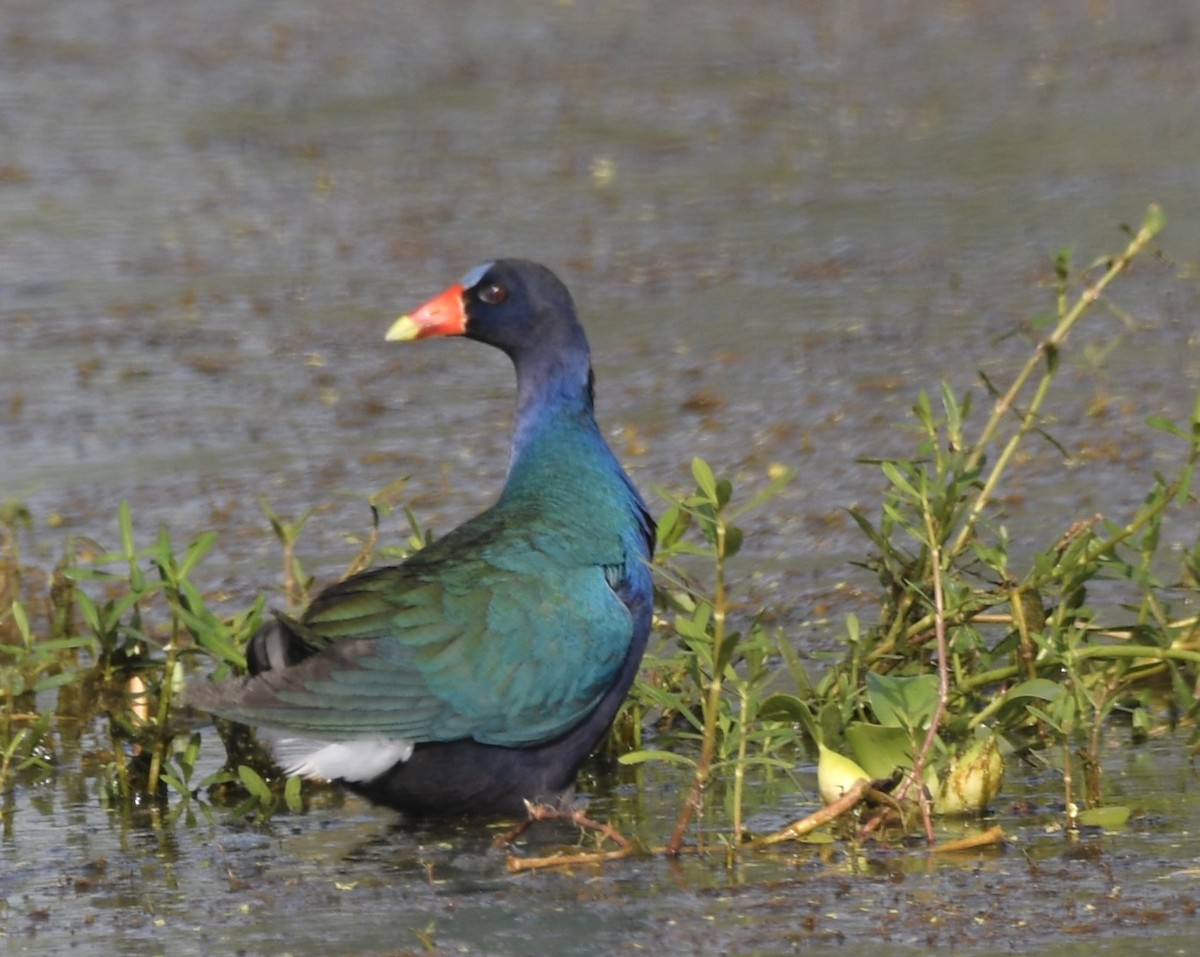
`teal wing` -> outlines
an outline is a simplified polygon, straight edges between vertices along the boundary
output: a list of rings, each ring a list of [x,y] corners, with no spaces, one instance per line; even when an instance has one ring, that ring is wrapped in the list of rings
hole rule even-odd
[[[562,542],[561,532],[540,537],[493,526],[473,541],[454,533],[402,565],[361,574],[322,593],[305,615],[297,628],[308,645],[325,649],[298,664],[247,679],[214,710],[240,720],[329,739],[376,736],[420,742],[471,738],[490,745],[523,746],[549,740],[580,722],[608,689],[629,648],[634,623],[592,548],[581,561],[559,547],[549,554],[538,541]]]

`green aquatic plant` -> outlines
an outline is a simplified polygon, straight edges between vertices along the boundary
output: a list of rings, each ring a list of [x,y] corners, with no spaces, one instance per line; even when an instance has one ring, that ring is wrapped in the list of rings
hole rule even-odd
[[[183,687],[185,661],[199,657],[218,671],[244,669],[243,644],[261,621],[263,602],[261,598],[245,611],[224,619],[210,610],[192,574],[215,543],[215,533],[203,532],[178,554],[166,529],[161,527],[152,546],[138,547],[129,503],[122,503],[117,513],[121,548],[99,554],[86,564],[67,569],[66,576],[77,585],[72,594],[84,632],[78,639],[89,652],[84,670],[76,676],[87,681],[96,693],[94,697],[107,722],[112,758],[108,766],[112,792],[125,802],[141,797],[163,798],[167,786],[179,790],[188,783],[196,752],[190,734],[179,718],[177,704]]]
[[[288,612],[293,613],[307,605],[314,578],[306,573],[296,552],[296,547],[302,532],[312,512],[312,508],[306,509],[297,519],[285,519],[277,514],[266,499],[260,499],[260,505],[282,549],[283,567],[283,581],[282,588]]]
[[[751,765],[790,767],[772,752],[792,735],[778,733],[778,722],[765,721],[760,714],[774,669],[769,662],[775,646],[759,622],[751,620],[744,632],[730,622],[731,602],[728,564],[741,548],[744,534],[737,522],[775,497],[793,477],[786,469],[744,503],[734,504],[734,486],[728,478],[717,478],[708,463],[698,457],[690,464],[696,490],[684,496],[661,493],[669,505],[658,523],[659,597],[671,615],[669,647],[650,655],[631,699],[642,714],[654,709],[674,720],[682,721],[700,748],[695,757],[679,750],[641,749],[622,755],[622,763],[633,764],[654,760],[686,764],[692,771],[692,782],[667,849],[677,854],[714,774],[730,776],[729,803],[733,842],[742,841],[745,776]],[[712,576],[708,588],[681,567],[683,559],[698,560]]]
[[[1163,224],[1153,207],[1124,250],[1076,274],[1066,253],[1055,258],[1055,316],[1037,326],[1032,352],[1005,389],[982,377],[989,408],[980,426],[976,397],[940,387],[937,404],[921,390],[912,411],[919,433],[912,457],[867,460],[888,482],[877,521],[858,509],[850,513],[872,548],[861,564],[878,577],[878,620],[865,627],[853,613],[846,619],[845,654],[814,683],[785,635],[777,638],[779,655],[762,657],[762,631],[755,625],[742,634],[728,629],[728,557],[742,545],[740,532],[730,536],[732,483],[715,479],[706,463],[693,465],[696,492],[668,500],[660,541],[669,568],[673,548],[709,565],[711,586],[664,573],[661,594],[673,617],[662,624],[670,637],[665,652],[649,657],[632,706],[680,721],[679,742],[698,741],[696,750],[671,746],[669,734],[624,760],[671,760],[694,768],[693,784],[668,850],[679,851],[685,825],[718,771],[739,782],[751,753],[765,764],[807,746],[852,754],[874,779],[903,776],[894,797],[923,805],[927,837],[934,838],[928,814],[982,810],[995,796],[1006,760],[1038,760],[1058,746],[1068,807],[1072,807],[1072,746],[1084,768],[1086,804],[1100,805],[1101,731],[1114,714],[1124,713],[1136,734],[1147,735],[1152,721],[1148,706],[1134,697],[1167,681],[1174,714],[1196,717],[1195,685],[1200,668],[1196,617],[1174,611],[1158,573],[1164,517],[1193,502],[1192,478],[1200,452],[1200,401],[1185,424],[1154,418],[1148,424],[1180,441],[1180,462],[1173,478],[1157,477],[1141,506],[1126,521],[1069,519],[1019,568],[997,505],[1016,476],[1022,445],[1040,439],[1061,451],[1065,445],[1047,434],[1047,409],[1071,331],[1104,300],[1105,291],[1150,245]],[[1132,622],[1107,621],[1087,600],[1089,588],[1116,580],[1142,596],[1129,606]],[[1196,581],[1198,544],[1184,551],[1182,580]],[[703,529],[702,543],[678,547],[692,523]],[[739,797],[731,813],[735,843],[743,838]],[[771,742],[760,751],[745,750],[755,740]],[[724,741],[736,757],[725,764]]]
[[[1063,746],[1065,783],[1070,788],[1068,743],[1080,741],[1088,804],[1100,803],[1100,730],[1117,707],[1154,676],[1169,676],[1180,712],[1194,715],[1195,704],[1189,690],[1199,665],[1193,619],[1173,615],[1156,570],[1164,516],[1192,502],[1191,479],[1200,456],[1200,401],[1186,426],[1155,418],[1148,424],[1181,440],[1181,461],[1174,479],[1157,476],[1141,506],[1124,523],[1102,517],[1071,523],[1033,553],[1024,572],[1017,570],[1006,531],[993,508],[1012,472],[1022,443],[1045,435],[1045,410],[1070,331],[1103,299],[1104,290],[1146,250],[1163,223],[1153,207],[1123,252],[1076,276],[1065,253],[1056,259],[1056,315],[1007,390],[983,379],[993,409],[976,435],[968,435],[974,409],[970,394],[958,399],[943,385],[939,409],[922,391],[913,410],[922,439],[913,458],[875,460],[889,484],[877,523],[858,511],[851,513],[874,549],[864,565],[878,576],[883,597],[877,623],[864,631],[855,622],[846,630],[849,654],[819,682],[811,708],[820,709],[841,702],[841,723],[849,736],[871,718],[886,726],[888,709],[877,694],[883,677],[922,689],[924,706],[915,725],[903,725],[907,748],[913,748],[919,731],[941,747],[940,734],[961,741],[989,726],[1019,752],[1032,756],[1053,737]],[[1132,623],[1107,622],[1087,600],[1089,587],[1115,579],[1140,593]],[[1140,706],[1130,712],[1144,732],[1149,714]],[[943,690],[935,696],[930,671],[941,669]],[[919,754],[898,752],[909,768],[919,763]],[[1069,292],[1076,281],[1083,287],[1072,299]],[[946,646],[931,647],[940,631]]]

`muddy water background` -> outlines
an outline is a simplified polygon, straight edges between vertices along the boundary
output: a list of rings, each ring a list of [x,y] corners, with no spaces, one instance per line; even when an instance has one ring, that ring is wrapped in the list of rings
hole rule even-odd
[[[241,604],[277,585],[278,550],[265,526],[257,498],[285,514],[317,506],[302,544],[304,562],[322,580],[336,576],[367,526],[366,494],[410,475],[405,501],[442,532],[490,501],[505,469],[512,375],[501,356],[464,341],[385,347],[381,336],[395,314],[495,255],[522,255],[548,262],[569,283],[589,328],[599,377],[599,411],[612,442],[641,486],[680,486],[699,453],[750,487],[776,462],[799,469],[798,481],[753,527],[744,566],[754,600],[809,646],[825,646],[868,582],[846,564],[866,551],[840,509],[877,502],[881,479],[858,458],[911,450],[903,415],[919,388],[975,384],[977,369],[1002,379],[1027,351],[1017,326],[1051,307],[1049,255],[1069,243],[1083,262],[1120,247],[1119,222],[1136,222],[1151,200],[1166,207],[1168,265],[1149,260],[1115,297],[1127,314],[1126,342],[1101,371],[1088,366],[1085,347],[1126,327],[1114,318],[1077,339],[1053,411],[1056,436],[1072,451],[1066,461],[1046,446],[1029,462],[1006,500],[1007,520],[1018,543],[1099,511],[1119,519],[1141,498],[1154,469],[1170,469],[1170,444],[1141,425],[1148,414],[1185,418],[1200,376],[1200,17],[1188,2],[874,4],[0,1],[0,495],[27,501],[38,525],[26,551],[52,565],[70,532],[111,544],[120,500],[129,499],[144,539],[165,522],[180,543],[207,527],[222,533],[199,579]],[[1061,930],[1087,934],[1089,950],[1151,916],[1165,953],[1185,931],[1199,821],[1179,743],[1121,756],[1113,773],[1152,825],[1097,842],[1086,855],[1049,838],[1041,852],[1052,862],[1040,879],[1017,854],[910,875],[904,863],[762,863],[733,872],[634,864],[591,878],[509,879],[471,832],[446,834],[392,828],[393,819],[356,804],[287,821],[267,835],[223,826],[166,834],[112,820],[100,808],[86,775],[17,795],[4,848],[5,949],[38,954],[118,937],[123,953],[382,953],[419,945],[407,928],[436,922],[435,940],[448,951],[580,953],[659,947],[693,952],[781,951],[846,940],[879,951],[953,939],[973,954],[1014,940],[1073,953]],[[597,804],[659,841],[674,804],[673,781],[593,781]],[[809,805],[793,788],[764,795],[764,824]],[[1057,784],[1036,778],[1010,780],[1011,799],[1054,795]]]

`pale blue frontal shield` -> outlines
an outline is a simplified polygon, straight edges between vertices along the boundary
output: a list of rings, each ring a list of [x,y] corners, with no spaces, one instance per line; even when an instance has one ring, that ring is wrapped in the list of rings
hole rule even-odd
[[[464,275],[460,282],[464,290],[468,290],[473,288],[493,266],[495,262],[487,262],[474,268]]]

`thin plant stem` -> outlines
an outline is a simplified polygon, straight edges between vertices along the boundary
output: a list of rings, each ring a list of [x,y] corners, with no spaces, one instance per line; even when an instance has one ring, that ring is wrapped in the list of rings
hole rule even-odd
[[[911,784],[916,786],[927,842],[932,845],[935,841],[929,799],[923,784],[923,771],[925,762],[932,748],[949,701],[949,668],[941,565],[942,555],[928,498],[923,493],[922,502],[925,520],[933,582],[935,639],[937,647],[939,684],[937,704],[930,720],[922,746],[914,757],[911,775],[901,787],[898,798],[902,798]]]
[[[747,747],[748,712],[749,706],[747,689],[742,687],[739,699],[739,719],[737,731],[738,736],[737,757],[734,770],[733,809],[733,839],[735,844],[740,844],[743,838],[743,804]]]
[[[718,511],[715,517],[715,564],[712,630],[712,668],[704,708],[704,728],[700,754],[691,786],[666,849],[668,855],[677,856],[683,843],[685,833],[694,813],[701,807],[715,752],[718,729],[717,725],[723,685],[723,651],[727,610],[725,574],[726,526],[724,519]]]
[[[960,554],[971,539],[976,525],[1021,441],[1036,423],[1056,368],[1055,355],[1080,317],[1099,299],[1110,283],[1127,268],[1134,258],[1142,252],[1162,226],[1162,215],[1158,205],[1152,204],[1143,223],[1122,254],[1111,260],[1106,271],[1079,295],[1074,306],[1064,314],[1065,299],[1060,296],[1060,318],[1055,327],[1032,354],[1007,391],[996,403],[991,414],[967,460],[964,471],[969,472],[979,466],[1002,421],[1015,405],[1016,399],[1045,357],[1049,360],[1042,379],[1028,408],[1019,413],[1020,425],[1005,445],[971,505],[950,551],[952,557]]]

